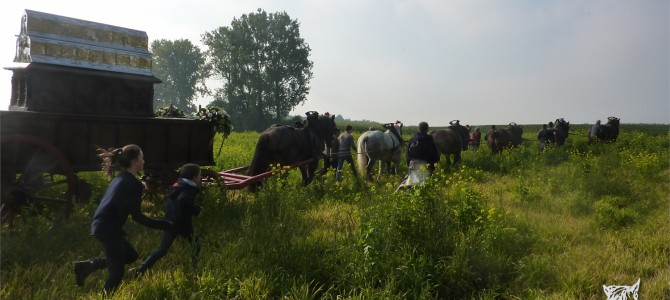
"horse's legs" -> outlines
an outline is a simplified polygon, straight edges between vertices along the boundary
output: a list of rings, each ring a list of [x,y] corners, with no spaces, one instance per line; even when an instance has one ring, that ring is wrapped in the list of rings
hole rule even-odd
[[[379,162],[379,170],[377,178],[377,180],[381,180],[382,174],[386,169],[386,163],[381,160]]]
[[[365,176],[367,180],[372,181],[373,179],[372,175],[371,175],[373,170],[372,170],[375,163],[376,163],[377,159],[369,158],[368,165],[367,163],[366,170],[366,176]]]
[[[304,186],[305,185],[309,184],[310,180],[307,168],[307,166],[301,166],[299,167],[301,174],[302,178],[302,182]]]
[[[309,182],[310,182],[315,178],[316,170],[317,169],[319,164],[319,160],[315,160],[314,162],[310,163],[307,165],[307,169],[309,177]]]
[[[461,151],[456,151],[454,154],[454,163],[453,163],[454,165],[460,162],[461,162]]]

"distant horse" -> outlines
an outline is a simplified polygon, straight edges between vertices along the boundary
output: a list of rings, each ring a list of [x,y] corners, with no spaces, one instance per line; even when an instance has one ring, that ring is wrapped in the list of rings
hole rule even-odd
[[[307,113],[307,118],[303,128],[296,128],[291,126],[279,125],[274,125],[262,132],[257,142],[253,158],[249,170],[248,175],[253,176],[264,173],[269,170],[269,165],[278,163],[285,166],[291,165],[298,162],[313,159],[313,161],[300,167],[303,184],[308,185],[314,177],[315,171],[318,165],[318,160],[323,154],[325,143],[331,144],[336,130],[336,125],[334,120],[335,116],[330,117],[323,115],[319,115],[317,112],[311,111]],[[260,183],[255,183],[248,188],[253,192],[259,187]]]
[[[546,130],[549,132],[547,142],[549,144],[554,144],[558,146],[563,146],[569,134],[569,122],[564,120],[565,119],[561,118],[556,120],[554,129],[553,127]]]
[[[448,165],[451,163],[450,158],[453,154],[454,158],[453,164],[458,164],[461,160],[461,152],[467,150],[467,148],[469,137],[469,132],[464,126],[460,125],[458,119],[450,122],[451,126],[445,129],[432,130],[428,134],[433,137],[438,153],[444,154]]]
[[[392,161],[393,167],[392,172],[397,175],[397,169],[401,159],[403,141],[402,138],[402,131],[403,123],[389,123],[382,126],[387,130],[384,132],[377,130],[367,131],[360,136],[357,141],[357,148],[358,152],[357,159],[358,171],[369,180],[372,180],[372,169],[375,163],[379,160],[379,173],[376,179],[380,179],[384,168],[383,161],[389,168]]]
[[[504,148],[515,147],[521,144],[523,140],[522,138],[523,130],[522,126],[512,122],[509,125],[508,129],[498,129],[494,130],[487,135],[487,142],[494,155],[495,154],[501,153]]]
[[[608,121],[605,125],[600,125],[598,131],[595,135],[600,141],[607,142],[614,142],[618,137],[619,133],[619,129],[620,119],[615,117],[608,117]],[[587,137],[589,138],[589,142],[591,142],[592,138],[591,130],[592,131],[594,126],[589,126],[587,130]]]

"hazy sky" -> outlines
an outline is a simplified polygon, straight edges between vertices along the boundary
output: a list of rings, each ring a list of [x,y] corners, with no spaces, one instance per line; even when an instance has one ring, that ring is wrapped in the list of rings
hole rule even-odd
[[[562,117],[573,123],[590,123],[616,115],[624,123],[669,123],[669,1],[661,0],[544,1],[402,0],[350,0],[328,1],[307,0],[255,1],[246,0],[128,1],[23,0],[3,2],[0,6],[0,65],[7,66],[13,59],[23,8],[146,31],[150,40],[186,38],[200,46],[201,34],[229,24],[233,19],[261,8],[268,12],[285,11],[300,22],[301,35],[312,48],[311,57],[314,63],[311,91],[305,104],[296,108],[293,114],[301,114],[309,110],[341,114],[346,118],[389,122],[397,120],[413,125],[423,120],[432,125],[444,125],[456,118],[468,124],[544,123]],[[0,109],[7,109],[10,95],[10,71],[0,70]]]

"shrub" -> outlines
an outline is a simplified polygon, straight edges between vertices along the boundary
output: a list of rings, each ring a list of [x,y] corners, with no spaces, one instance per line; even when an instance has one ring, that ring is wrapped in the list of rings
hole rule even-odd
[[[619,229],[627,227],[635,223],[639,216],[630,202],[630,200],[622,197],[610,196],[606,196],[597,201],[595,205],[596,220],[597,224],[604,228],[611,229]]]

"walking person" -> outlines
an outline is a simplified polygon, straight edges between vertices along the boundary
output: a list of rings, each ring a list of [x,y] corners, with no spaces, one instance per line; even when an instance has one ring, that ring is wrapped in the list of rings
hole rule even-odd
[[[336,170],[336,179],[341,182],[342,178],[341,171],[344,161],[348,162],[353,172],[354,176],[357,176],[357,172],[355,168],[353,159],[351,154],[350,149],[357,151],[352,134],[353,129],[351,125],[347,125],[344,132],[338,137],[339,146],[338,155],[338,160]]]
[[[397,190],[422,184],[435,169],[435,165],[439,160],[439,153],[432,136],[428,134],[429,124],[425,122],[420,122],[418,126],[419,131],[410,139],[406,151],[406,162],[408,166],[408,174],[401,182],[397,188]]]
[[[468,141],[468,148],[471,150],[477,150],[480,145],[481,141],[481,134],[480,129],[479,127],[475,127],[475,131],[470,135],[470,139]]]
[[[194,203],[195,198],[199,190],[199,185],[201,181],[201,170],[199,165],[195,164],[184,164],[180,170],[180,177],[169,190],[167,196],[165,218],[169,221],[173,222],[174,226],[171,230],[164,230],[161,239],[159,248],[154,251],[140,266],[132,270],[134,278],[142,275],[160,259],[166,255],[175,239],[180,236],[186,239],[191,246],[192,251],[191,256],[191,262],[193,267],[195,267],[200,253],[200,241],[194,234],[194,230],[191,217],[200,215],[202,211],[202,207]]]
[[[542,150],[545,148],[547,140],[548,140],[550,132],[547,128],[547,124],[542,124],[542,128],[538,133],[537,138],[540,144],[540,146]]]
[[[108,268],[109,274],[104,286],[104,292],[109,295],[113,293],[121,283],[125,270],[125,264],[133,263],[139,257],[137,252],[126,238],[126,233],[123,228],[130,214],[134,221],[151,228],[167,230],[172,228],[172,223],[148,217],[141,212],[142,193],[144,186],[137,176],[139,172],[143,171],[144,161],[142,151],[139,146],[131,144],[121,148],[105,150],[98,148],[98,155],[102,160],[102,169],[111,182],[104,194],[94,215],[91,226],[91,234],[102,244],[105,257],[74,262],[74,271],[77,285],[83,286],[86,278],[96,270]],[[114,177],[116,171],[120,171],[118,175]]]

